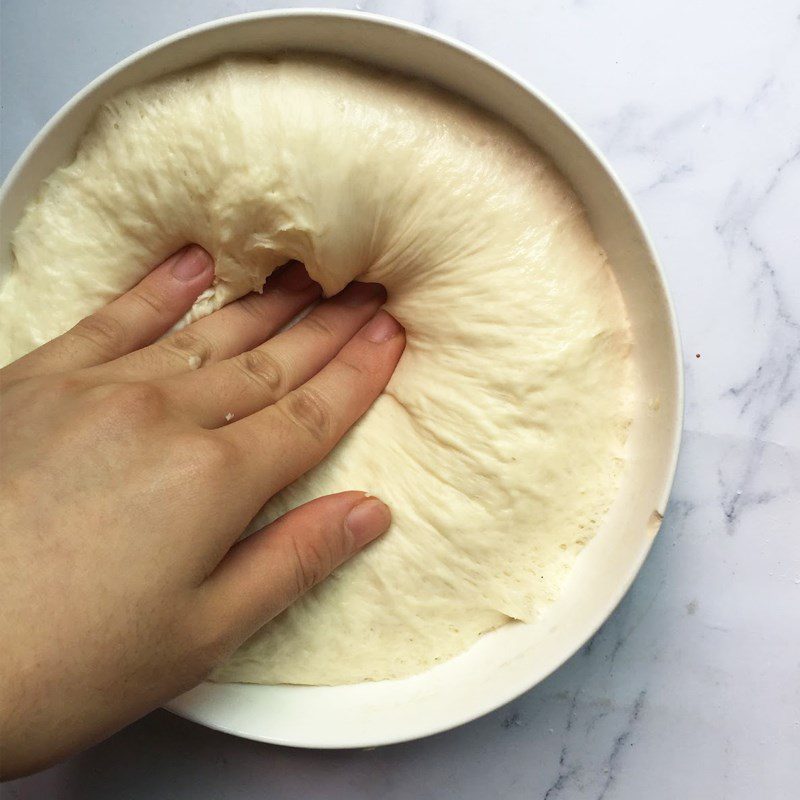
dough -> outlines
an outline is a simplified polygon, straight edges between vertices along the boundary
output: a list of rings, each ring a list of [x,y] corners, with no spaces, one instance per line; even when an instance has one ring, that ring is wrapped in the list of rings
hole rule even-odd
[[[259,518],[262,523],[315,496],[347,489],[364,489],[387,501],[395,517],[390,532],[256,634],[215,675],[216,680],[272,683],[333,684],[411,675],[462,652],[483,633],[511,619],[534,620],[555,596],[582,546],[595,533],[617,489],[634,384],[625,311],[613,275],[572,190],[551,164],[514,129],[433,86],[344,61],[300,54],[278,58],[228,58],[124,92],[104,105],[84,137],[73,162],[53,173],[26,211],[12,238],[15,262],[0,294],[1,362],[8,362],[60,333],[140,280],[149,268],[187,242],[200,242],[216,259],[216,285],[198,301],[188,317],[195,319],[260,286],[271,270],[297,258],[331,295],[357,276],[386,285],[389,309],[407,328],[408,347],[386,391],[325,462],[272,500]]]

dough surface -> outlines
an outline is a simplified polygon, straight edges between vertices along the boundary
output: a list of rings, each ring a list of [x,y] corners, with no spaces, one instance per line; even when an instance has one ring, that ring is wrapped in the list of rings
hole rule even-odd
[[[270,501],[259,518],[262,523],[315,496],[359,488],[383,498],[393,510],[393,528],[378,541],[253,636],[213,677],[223,681],[330,684],[399,677],[419,672],[466,649],[480,634],[511,619],[534,620],[555,596],[581,548],[595,532],[617,491],[634,384],[627,317],[611,271],[574,193],[545,157],[512,128],[433,86],[348,62],[306,55],[275,58],[228,58],[127,91],[106,103],[85,135],[73,162],[51,175],[13,234],[14,263],[0,293],[0,362],[5,364],[60,333],[140,280],[150,267],[187,242],[198,242],[216,258],[216,282],[189,313],[195,319],[262,285],[266,275],[289,259],[299,259],[330,295],[357,277],[386,285],[389,310],[406,326],[408,347],[385,393],[324,463]]]

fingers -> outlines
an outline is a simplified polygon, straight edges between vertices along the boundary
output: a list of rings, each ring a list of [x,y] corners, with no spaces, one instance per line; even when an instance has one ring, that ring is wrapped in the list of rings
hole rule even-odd
[[[217,432],[232,442],[241,455],[243,467],[239,480],[249,483],[255,496],[251,497],[255,510],[264,499],[274,494],[322,460],[344,434],[365,412],[386,386],[405,346],[404,331],[398,322],[385,311],[379,311],[347,344],[329,364],[304,385],[286,395],[276,403]]]
[[[204,426],[219,427],[229,419],[240,419],[273,403],[309,379],[325,366],[375,313],[386,298],[385,289],[378,284],[352,283],[336,296],[318,306],[295,326],[255,349],[191,375],[182,376],[169,384],[168,389],[178,405]]]
[[[92,315],[84,319],[68,332],[44,345],[18,361],[14,366],[14,378],[27,377],[82,368],[104,363],[144,346],[163,334],[188,311],[200,293],[210,286],[213,279],[213,261],[206,251],[196,245],[190,245],[172,256],[151,272],[135,287]]]
[[[261,294],[252,293],[154,344],[120,358],[102,369],[113,370],[114,380],[139,380],[152,379],[189,372],[207,364],[229,358],[260,344],[273,335],[321,295],[321,287],[309,277],[302,264],[294,263],[275,272],[267,281]]]
[[[388,529],[392,515],[385,504],[360,492],[347,492],[320,498],[295,509],[233,547],[203,587],[210,605],[204,611],[227,637],[236,632],[241,640],[282,611],[301,595],[322,580],[341,564]]]

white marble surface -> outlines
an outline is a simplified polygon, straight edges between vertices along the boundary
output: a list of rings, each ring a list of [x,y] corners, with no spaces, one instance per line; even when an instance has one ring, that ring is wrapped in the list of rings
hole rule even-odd
[[[192,798],[346,798],[351,799],[496,798],[641,800],[760,798],[775,800],[800,796],[800,396],[800,3],[795,1],[583,0],[537,3],[520,0],[362,0],[318,5],[374,11],[412,20],[457,37],[504,61],[557,101],[597,142],[632,191],[663,259],[683,333],[687,388],[686,432],[673,499],[652,553],[629,595],[593,640],[551,678],[507,707],[460,729],[419,742],[364,752],[309,752],[259,745],[213,733],[162,712],[155,713],[104,744],[47,772],[2,788],[7,798]],[[99,72],[139,47],[193,23],[274,4],[215,0],[139,0],[133,3],[90,0],[2,0],[2,173],[6,173],[22,148],[60,104]]]

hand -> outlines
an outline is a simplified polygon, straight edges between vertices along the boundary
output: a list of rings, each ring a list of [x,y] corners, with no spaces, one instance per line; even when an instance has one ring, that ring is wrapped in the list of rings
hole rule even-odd
[[[391,515],[384,504],[357,491],[320,498],[292,512],[237,544],[246,525],[270,497],[320,461],[380,394],[405,348],[402,327],[381,308],[386,292],[377,284],[353,283],[285,332],[274,334],[321,293],[299,264],[287,267],[268,280],[263,295],[251,295],[159,341],[214,278],[211,258],[195,245],[170,258],[130,291],[61,336],[0,371],[2,459],[0,463],[0,581],[3,655],[0,670],[0,727],[3,773],[18,774],[38,769],[96,741],[195,684],[251,634],[388,527]]]

